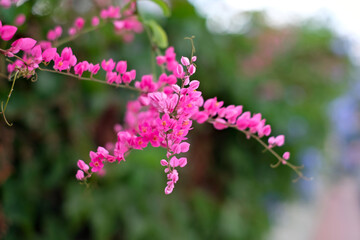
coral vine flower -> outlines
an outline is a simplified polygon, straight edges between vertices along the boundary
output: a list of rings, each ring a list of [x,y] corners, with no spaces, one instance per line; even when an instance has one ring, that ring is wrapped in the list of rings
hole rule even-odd
[[[17,27],[13,26],[7,25],[2,26],[0,20],[0,37],[5,41],[9,41],[15,34],[17,30]]]
[[[106,72],[110,72],[113,71],[114,67],[115,69],[115,62],[111,59],[107,60],[108,61],[104,60],[101,62],[101,66]]]
[[[17,15],[14,21],[15,25],[19,26],[23,25],[26,20],[26,16],[24,14],[20,14],[18,15]]]

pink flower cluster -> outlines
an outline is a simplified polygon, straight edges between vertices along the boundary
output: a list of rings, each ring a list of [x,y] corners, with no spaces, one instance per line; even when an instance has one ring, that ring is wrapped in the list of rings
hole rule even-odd
[[[166,48],[165,55],[155,57],[157,64],[169,72],[160,75],[158,79],[153,79],[152,75],[143,75],[140,81],[135,81],[134,87],[128,87],[136,79],[136,70],[128,70],[127,61],[122,60],[117,62],[112,59],[104,60],[95,64],[84,61],[78,62],[77,58],[70,47],[66,47],[61,50],[53,47],[51,42],[59,39],[63,32],[61,27],[57,26],[47,34],[48,41],[38,42],[31,38],[20,38],[11,43],[11,48],[0,52],[8,57],[17,57],[14,63],[8,64],[8,73],[18,72],[21,76],[29,78],[33,76],[41,63],[47,65],[52,64],[52,68],[56,71],[66,71],[66,73],[81,78],[86,71],[91,77],[97,74],[101,67],[106,73],[106,83],[111,84],[125,84],[127,88],[138,89],[140,94],[136,100],[128,102],[125,117],[124,127],[116,126],[116,142],[105,147],[98,147],[96,152],[91,151],[89,165],[79,159],[78,164],[79,169],[76,174],[77,179],[83,181],[91,177],[93,173],[104,174],[104,164],[124,161],[131,150],[142,150],[149,146],[166,148],[166,157],[159,162],[165,169],[167,183],[164,190],[166,195],[172,193],[179,178],[179,168],[185,167],[188,161],[186,156],[180,156],[190,151],[190,145],[187,136],[192,128],[193,120],[201,124],[206,122],[211,123],[217,131],[232,127],[246,134],[248,138],[253,137],[259,139],[271,135],[271,127],[260,113],[254,114],[248,111],[243,112],[243,106],[237,106],[233,105],[225,106],[223,101],[218,101],[216,97],[204,100],[202,92],[198,90],[200,84],[199,80],[190,80],[196,71],[196,55],[190,58],[182,57],[179,63],[176,59],[176,54],[173,47]],[[117,33],[125,34],[142,31],[142,27],[134,15],[135,5],[133,1],[128,9],[122,13],[119,7],[110,7],[100,12],[100,18],[96,16],[91,19],[92,26],[97,26],[102,21],[112,20]],[[6,41],[12,39],[18,29],[14,26],[4,25],[0,22],[0,38]],[[285,139],[283,135],[269,137],[267,150],[284,145]],[[84,19],[78,17],[69,31],[69,35],[74,35],[83,29],[86,23]],[[278,155],[279,163],[287,164],[290,154],[286,151],[280,158]],[[23,54],[20,59],[19,53]],[[122,15],[126,18],[121,19]]]
[[[124,40],[128,42],[132,41],[133,37],[133,33],[140,33],[143,31],[143,27],[134,14],[136,10],[136,5],[133,1],[124,12],[122,17],[120,6],[110,6],[106,9],[101,10],[100,16],[94,16],[91,20],[91,26],[95,27],[100,24],[100,20],[105,21],[111,20],[114,26],[114,32],[119,35],[123,36]],[[85,19],[81,17],[77,17],[74,21],[72,26],[68,30],[69,36],[73,36],[79,33],[84,28],[86,23]],[[62,29],[59,25],[54,29],[50,30],[47,34],[47,39],[50,41],[56,41],[62,34]]]
[[[94,172],[103,173],[105,163],[109,163],[125,161],[127,154],[134,149],[142,150],[148,146],[161,147],[167,149],[166,158],[161,160],[160,164],[165,167],[164,171],[167,175],[167,183],[165,189],[165,194],[171,194],[179,178],[178,169],[187,165],[187,158],[179,155],[189,152],[190,146],[187,136],[192,127],[193,119],[199,123],[210,122],[216,129],[220,130],[230,127],[243,131],[249,137],[256,133],[259,138],[270,135],[271,128],[262,117],[261,114],[252,114],[248,112],[243,112],[243,107],[232,105],[224,107],[222,101],[218,102],[216,97],[204,101],[202,94],[198,89],[201,82],[189,79],[196,72],[195,61],[195,56],[190,59],[185,57],[181,58],[180,65],[176,60],[176,55],[172,46],[165,51],[165,56],[158,56],[156,60],[159,65],[165,65],[170,75],[163,73],[156,82],[151,75],[143,75],[140,81],[135,82],[135,87],[141,90],[140,96],[135,100],[128,103],[125,118],[125,128],[117,127],[117,141],[113,144],[107,145],[107,149],[99,146],[96,152],[90,152],[90,171],[88,165],[84,165],[81,159],[78,163],[79,169],[75,177],[80,180],[87,180]],[[111,72],[115,67],[119,74],[125,71],[125,64],[121,62],[116,63],[110,59],[102,62],[102,69]],[[269,148],[284,145],[284,135],[269,138]],[[285,165],[290,156],[289,152],[285,152],[282,161]]]
[[[135,80],[136,75],[136,71],[134,70],[127,71],[127,62],[125,61],[114,62],[112,58],[108,60],[103,60],[101,64],[101,66],[106,72],[106,79],[109,84],[110,84],[114,83],[119,84],[123,83],[127,85],[132,81]],[[113,72],[114,68],[117,71]]]
[[[44,42],[37,43],[37,41],[31,38],[20,38],[11,43],[11,47],[2,53],[9,57],[13,57],[21,52],[23,53],[21,59],[17,59],[12,63],[7,66],[9,74],[15,71],[20,71],[21,76],[29,78],[35,74],[35,70],[38,68],[40,63],[48,64],[53,62],[53,69],[57,71],[67,71],[69,74],[72,69],[75,75],[82,76],[84,72],[88,71],[91,77],[97,74],[100,69],[100,63],[94,64],[87,61],[78,62],[76,57],[70,47],[66,47],[61,50],[61,52],[56,48],[52,47],[49,42]],[[103,60],[101,64],[102,68],[106,71],[106,79],[109,84],[115,83],[119,84],[123,83],[128,84],[136,78],[136,71],[134,70],[127,71],[127,61],[120,61],[116,64],[112,59],[109,60]],[[15,34],[17,30],[16,26],[4,25],[3,27],[0,20],[0,37],[6,41],[10,40]],[[50,31],[48,35],[48,39],[55,40],[62,35],[62,28],[58,25],[55,29]],[[117,72],[112,72],[115,68]]]

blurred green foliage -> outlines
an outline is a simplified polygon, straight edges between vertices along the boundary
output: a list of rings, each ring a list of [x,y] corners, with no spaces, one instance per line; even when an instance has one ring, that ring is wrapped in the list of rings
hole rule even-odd
[[[188,167],[180,172],[180,180],[173,194],[167,197],[163,192],[166,179],[159,162],[166,152],[162,149],[149,149],[132,153],[125,163],[108,166],[106,176],[94,178],[88,187],[80,184],[75,180],[76,159],[88,160],[88,151],[115,139],[114,124],[122,122],[126,102],[135,97],[134,93],[123,90],[88,82],[82,82],[42,71],[36,84],[22,79],[17,82],[7,110],[7,118],[15,125],[9,129],[4,123],[0,124],[0,174],[1,186],[0,233],[7,239],[262,239],[273,220],[271,216],[278,202],[291,199],[298,185],[291,182],[295,175],[290,169],[283,167],[272,169],[268,166],[276,160],[269,153],[263,153],[260,145],[233,130],[217,131],[210,126],[196,126],[189,138],[192,144]],[[207,28],[206,19],[198,15],[193,6],[186,1],[172,1],[170,18],[155,16],[143,9],[146,19],[155,19],[166,29],[170,45],[174,45],[178,56],[190,56],[191,44],[183,38],[195,35],[196,53],[198,57],[196,78],[201,82],[200,89],[206,98],[216,96],[228,104],[242,104],[245,110],[262,113],[273,128],[274,134],[285,133],[287,141],[285,146],[277,151],[292,151],[291,160],[300,164],[301,151],[311,146],[322,148],[329,124],[326,110],[327,104],[345,89],[351,65],[348,58],[333,49],[343,41],[324,25],[313,20],[296,26],[276,28],[269,26],[260,12],[241,13],[248,19],[247,31],[237,34],[223,34],[213,33]],[[136,36],[133,42],[125,44],[113,32],[111,24],[100,30],[83,36],[76,41],[69,43],[80,60],[95,62],[112,57],[117,60],[127,60],[129,67],[137,69],[137,76],[151,73],[151,57],[150,46],[145,33]],[[85,1],[65,1],[35,0],[27,2],[18,8],[0,9],[1,21],[10,24],[18,13],[26,13],[27,23],[19,29],[20,35],[44,39],[48,30],[59,24],[67,28],[78,15],[88,19],[97,12],[95,7],[81,13],[75,11]],[[4,101],[11,84],[2,79],[0,83],[0,96]],[[1,59],[1,72],[5,72],[5,60]]]

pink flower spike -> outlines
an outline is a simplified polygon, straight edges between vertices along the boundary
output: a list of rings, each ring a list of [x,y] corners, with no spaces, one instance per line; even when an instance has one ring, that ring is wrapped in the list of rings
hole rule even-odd
[[[193,64],[191,65],[190,66],[188,70],[189,74],[192,75],[196,72],[196,68]]]
[[[17,27],[13,26],[5,25],[0,28],[0,37],[5,41],[9,41],[15,34],[17,30]]]
[[[78,160],[77,165],[79,168],[85,172],[87,172],[89,170],[89,166],[82,160]]]
[[[196,56],[193,56],[191,60],[193,61],[191,62],[196,62],[197,58]]]
[[[188,58],[183,56],[182,55],[181,61],[182,65],[186,66],[190,65],[190,62]]]
[[[16,16],[15,21],[14,20],[15,25],[19,26],[23,25],[26,20],[26,16],[24,14],[20,14]]]
[[[100,21],[98,17],[96,16],[94,16],[91,21],[91,25],[95,27],[96,26],[98,26]]]
[[[285,152],[282,157],[283,157],[284,160],[288,160],[290,157],[290,153],[289,152]]]
[[[77,18],[76,19],[74,23],[75,27],[79,30],[80,30],[84,27],[85,21],[83,18],[79,17]]]
[[[164,159],[163,158],[160,162],[161,165],[164,166],[168,166],[168,162]]]
[[[124,74],[126,72],[127,68],[127,62],[125,61],[119,61],[116,66],[116,71],[122,74]]]
[[[76,174],[76,178],[80,181],[82,181],[84,178],[84,172],[80,170],[78,170]]]

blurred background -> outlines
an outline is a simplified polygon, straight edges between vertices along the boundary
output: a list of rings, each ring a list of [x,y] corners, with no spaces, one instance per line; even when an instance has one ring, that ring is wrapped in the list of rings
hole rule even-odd
[[[117,139],[112,126],[123,121],[126,102],[136,96],[129,91],[77,80],[40,71],[38,81],[18,80],[7,109],[7,119],[15,124],[10,128],[1,120],[0,129],[0,238],[9,239],[274,239],[360,240],[359,175],[360,145],[360,88],[358,68],[360,52],[360,19],[350,1],[303,1],[299,3],[280,1],[193,0],[189,1],[177,0],[170,1],[171,17],[165,18],[159,6],[150,1],[139,1],[139,11],[147,18],[155,19],[166,29],[170,45],[174,46],[178,57],[191,55],[191,44],[185,37],[195,36],[196,55],[198,56],[196,77],[201,83],[200,89],[206,98],[217,96],[227,104],[243,105],[245,110],[262,113],[272,127],[274,135],[285,134],[287,143],[278,152],[291,151],[291,162],[304,166],[303,173],[314,180],[293,182],[296,174],[287,167],[271,168],[270,164],[275,162],[274,156],[264,152],[258,143],[233,130],[217,131],[207,125],[195,125],[189,137],[191,144],[188,166],[180,171],[181,178],[171,196],[164,195],[166,177],[159,162],[166,150],[148,147],[145,151],[132,152],[125,163],[108,166],[105,177],[96,176],[88,187],[78,183],[75,178],[77,159],[89,160],[88,152]],[[24,13],[28,19],[19,29],[18,36],[30,36],[36,39],[45,39],[47,31],[60,24],[66,32],[78,15],[88,20],[109,4],[122,4],[122,1],[100,0],[93,1],[83,0],[31,0],[19,2],[18,7],[0,8],[0,18],[3,24],[12,24],[17,14]],[[121,36],[114,35],[112,25],[108,25],[98,31],[89,33],[70,43],[79,60],[98,62],[104,59],[128,60],[128,66],[137,70],[137,76],[151,73],[151,56],[150,45],[145,33],[137,34],[132,42],[124,43]],[[11,85],[5,78],[0,80],[0,99],[5,100]],[[6,73],[4,59],[0,60],[0,72]],[[0,42],[1,48],[7,48],[6,43]]]

